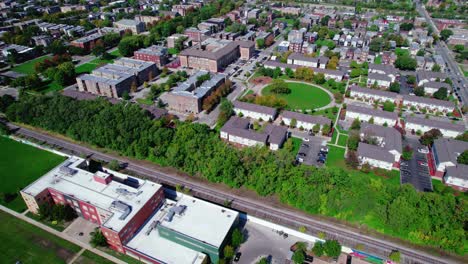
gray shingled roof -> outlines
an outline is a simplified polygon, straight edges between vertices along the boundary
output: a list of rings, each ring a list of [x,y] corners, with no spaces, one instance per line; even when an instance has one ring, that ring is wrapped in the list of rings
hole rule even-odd
[[[394,99],[396,99],[399,95],[396,93],[374,89],[364,88],[357,85],[353,85],[351,86],[350,87],[351,91],[353,91],[366,94],[375,95],[384,97],[388,97]]]
[[[416,75],[418,81],[425,80],[435,79],[439,78],[441,80],[446,80],[444,79],[448,77],[447,76],[446,74],[441,72],[423,71],[418,71],[417,70]]]
[[[455,104],[453,102],[449,101],[440,100],[436,99],[423,97],[411,95],[403,95],[403,100],[409,102],[414,102],[426,104],[431,105],[448,107],[455,108]]]
[[[275,108],[263,106],[255,104],[238,101],[234,101],[233,103],[234,107],[239,109],[244,110],[260,113],[269,115],[276,116],[277,111]]]
[[[329,119],[325,117],[319,116],[315,116],[289,111],[283,111],[281,114],[283,118],[295,119],[298,121],[309,123],[324,125],[330,125],[332,121]]]
[[[451,86],[449,84],[442,82],[431,81],[426,83],[425,82],[424,87],[438,89],[442,88],[443,87],[448,89],[446,90],[450,90],[451,88]]]
[[[406,124],[410,123],[427,126],[428,127],[444,129],[454,131],[460,132],[464,132],[465,130],[465,126],[460,124],[453,124],[453,123],[436,120],[417,117],[412,117],[410,116],[406,118]]]
[[[287,132],[287,128],[284,127],[271,124],[267,124],[265,128],[264,129],[264,133],[268,134],[268,142],[272,144],[279,144],[283,143],[286,137]]]
[[[346,110],[347,111],[358,113],[366,114],[374,116],[396,120],[398,119],[398,114],[393,112],[382,111],[382,110],[365,107],[363,107],[356,105],[352,104],[348,104]]]
[[[446,171],[446,175],[449,176],[466,180],[468,180],[468,165],[460,164],[456,165],[458,166],[452,166],[448,167]]]
[[[468,142],[461,141],[452,139],[443,138],[439,138],[434,141],[433,148],[437,153],[437,158],[440,163],[445,162],[451,162],[455,164],[457,164],[457,159],[458,155],[462,153],[466,150],[468,150]]]
[[[360,133],[366,135],[371,136],[382,137],[384,143],[381,147],[387,150],[396,150],[400,153],[402,153],[402,137],[399,131],[392,127],[385,127],[378,125],[366,123],[362,123],[361,126]]]
[[[369,71],[375,70],[379,71],[383,71],[389,74],[393,74],[394,75],[398,74],[398,70],[391,65],[381,64],[371,64],[373,63],[369,64]]]
[[[238,137],[246,138],[260,142],[266,143],[266,142],[268,135],[263,133],[259,133],[253,130],[249,130],[249,120],[234,116],[232,116],[221,129],[222,132],[226,132],[230,135],[240,136]]]
[[[369,72],[368,76],[368,80],[378,80],[391,82],[392,80],[388,75],[376,73]]]
[[[357,152],[359,157],[366,157],[371,159],[383,161],[391,163],[395,162],[394,161],[394,156],[385,149],[380,147],[360,142],[358,146],[358,148]]]

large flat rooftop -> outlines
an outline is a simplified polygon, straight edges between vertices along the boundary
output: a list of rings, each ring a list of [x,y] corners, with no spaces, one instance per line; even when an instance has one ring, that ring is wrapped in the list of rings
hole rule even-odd
[[[214,246],[219,247],[238,218],[239,213],[235,211],[201,200],[188,196],[183,195],[177,202],[170,201],[169,199],[164,210],[167,214],[173,206],[174,208],[186,206],[182,214],[174,214],[171,220],[169,222],[165,217],[160,221],[160,225],[166,228]]]
[[[87,163],[84,159],[76,157],[71,157],[25,188],[23,192],[35,196],[44,190],[49,188],[74,198],[95,206],[110,213],[110,215],[102,225],[117,232],[121,230],[146,203],[162,186],[151,181],[136,179],[120,173],[111,171],[92,173],[82,168]],[[107,178],[110,173],[113,179],[107,184],[99,182],[94,178]],[[125,184],[126,180],[134,184]]]
[[[158,210],[146,223],[132,239],[127,243],[125,247],[138,252],[156,260],[156,261],[164,263],[176,264],[183,263],[202,264],[204,260],[207,256],[206,255],[171,241],[163,237],[161,237],[157,228],[157,222],[163,219],[167,212],[166,210]],[[174,203],[174,201],[166,200],[163,207],[169,203]]]

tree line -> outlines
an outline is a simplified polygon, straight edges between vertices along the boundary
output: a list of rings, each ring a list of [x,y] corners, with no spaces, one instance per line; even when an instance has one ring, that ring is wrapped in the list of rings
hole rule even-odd
[[[123,155],[151,161],[164,166],[175,167],[195,177],[203,178],[215,183],[223,183],[232,188],[239,188],[243,186],[263,196],[275,195],[285,204],[293,206],[311,214],[322,215],[350,222],[362,224],[385,233],[405,239],[415,243],[462,254],[465,247],[467,205],[463,196],[455,196],[447,191],[439,191],[431,193],[419,193],[410,185],[397,186],[386,183],[386,178],[359,177],[336,167],[322,168],[294,165],[295,155],[290,139],[283,148],[275,153],[265,148],[258,147],[239,149],[233,148],[220,140],[217,132],[202,124],[175,121],[175,125],[169,125],[170,120],[166,119],[153,120],[148,113],[134,104],[126,105],[122,103],[113,105],[103,99],[88,101],[79,101],[56,94],[51,96],[37,96],[23,95],[19,101],[3,100],[2,106],[9,120],[30,125],[65,135],[75,140],[116,151]],[[230,104],[222,103],[223,112],[232,111]]]

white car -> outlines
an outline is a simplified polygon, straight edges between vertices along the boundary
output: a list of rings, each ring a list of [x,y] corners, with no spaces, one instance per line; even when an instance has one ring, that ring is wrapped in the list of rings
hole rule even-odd
[[[422,166],[423,166],[427,167],[428,165],[428,164],[424,162],[423,162],[418,163]]]
[[[429,152],[430,151],[426,148],[422,148],[418,149],[418,151],[419,153],[428,154]]]
[[[308,142],[311,140],[308,138],[303,138],[303,141]]]

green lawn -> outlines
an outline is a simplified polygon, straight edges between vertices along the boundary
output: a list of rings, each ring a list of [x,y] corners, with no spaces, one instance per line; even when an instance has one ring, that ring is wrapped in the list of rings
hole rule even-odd
[[[97,64],[85,63],[86,64],[82,64],[76,67],[75,66],[75,70],[76,74],[89,73],[94,70],[97,66]]]
[[[116,57],[122,57],[122,55],[121,55],[119,50],[117,49],[109,53],[110,54]]]
[[[340,134],[338,141],[338,143],[337,144],[341,146],[346,147],[347,143],[348,136],[343,134]]]
[[[330,167],[332,166],[334,167],[338,167],[345,168],[346,166],[344,161],[345,159],[344,157],[345,153],[345,148],[342,148],[334,146],[328,146],[329,150],[326,161],[326,165]]]
[[[153,101],[148,99],[143,98],[139,98],[135,100],[140,104],[149,105],[153,105],[154,103]]]
[[[53,57],[49,56],[41,56],[43,57],[39,57],[21,64],[11,69],[13,71],[26,74],[31,74],[35,72],[34,67],[34,66],[37,62],[41,62],[45,60],[46,59],[50,59]]]
[[[32,219],[42,223],[56,230],[61,232],[62,231],[66,228],[65,224],[63,222],[61,223],[54,223],[50,221],[42,220],[40,219],[39,215],[29,212],[25,215]]]
[[[406,56],[410,55],[409,49],[396,48],[395,50],[395,54],[398,56],[401,56],[406,55]]]
[[[75,263],[84,264],[110,264],[115,263],[94,253],[90,251],[86,250],[80,256],[75,262]]]
[[[57,81],[52,81],[48,83],[41,92],[45,94],[49,92],[62,90],[64,87],[56,82]]]
[[[296,155],[298,152],[300,148],[302,143],[302,139],[297,138],[293,137],[289,138],[292,140],[293,148],[292,152]]]
[[[375,64],[382,64],[382,58],[380,55],[376,57],[374,61]]]
[[[312,115],[315,115],[324,116],[328,118],[333,121],[335,121],[336,117],[337,114],[333,113],[333,112],[332,108],[327,108],[318,111],[312,112]]]
[[[144,262],[142,262],[137,259],[132,257],[118,252],[108,248],[97,248],[100,250],[121,260],[127,263],[128,264],[141,264]]]
[[[65,159],[64,158],[49,152],[24,144],[15,141],[4,137],[0,137],[0,176],[2,179],[0,187],[0,192],[17,194],[18,196],[10,202],[5,204],[2,199],[0,203],[13,210],[20,212],[24,211],[26,207],[18,191],[23,188],[56,166]]]
[[[314,86],[300,83],[286,83],[291,90],[291,94],[287,94],[275,95],[280,98],[284,98],[288,102],[288,106],[293,109],[313,109],[322,107],[327,105],[331,102],[331,98],[326,92],[319,88]],[[267,86],[262,90],[262,94],[267,95],[271,94],[271,86]]]
[[[59,263],[68,263],[80,249],[80,247],[67,241],[57,237],[47,232],[28,223],[14,217],[0,210],[0,237],[2,237],[2,243],[0,243],[0,249],[1,263],[13,263],[20,261],[24,264],[29,263],[36,264],[41,264],[46,263],[50,264]]]

